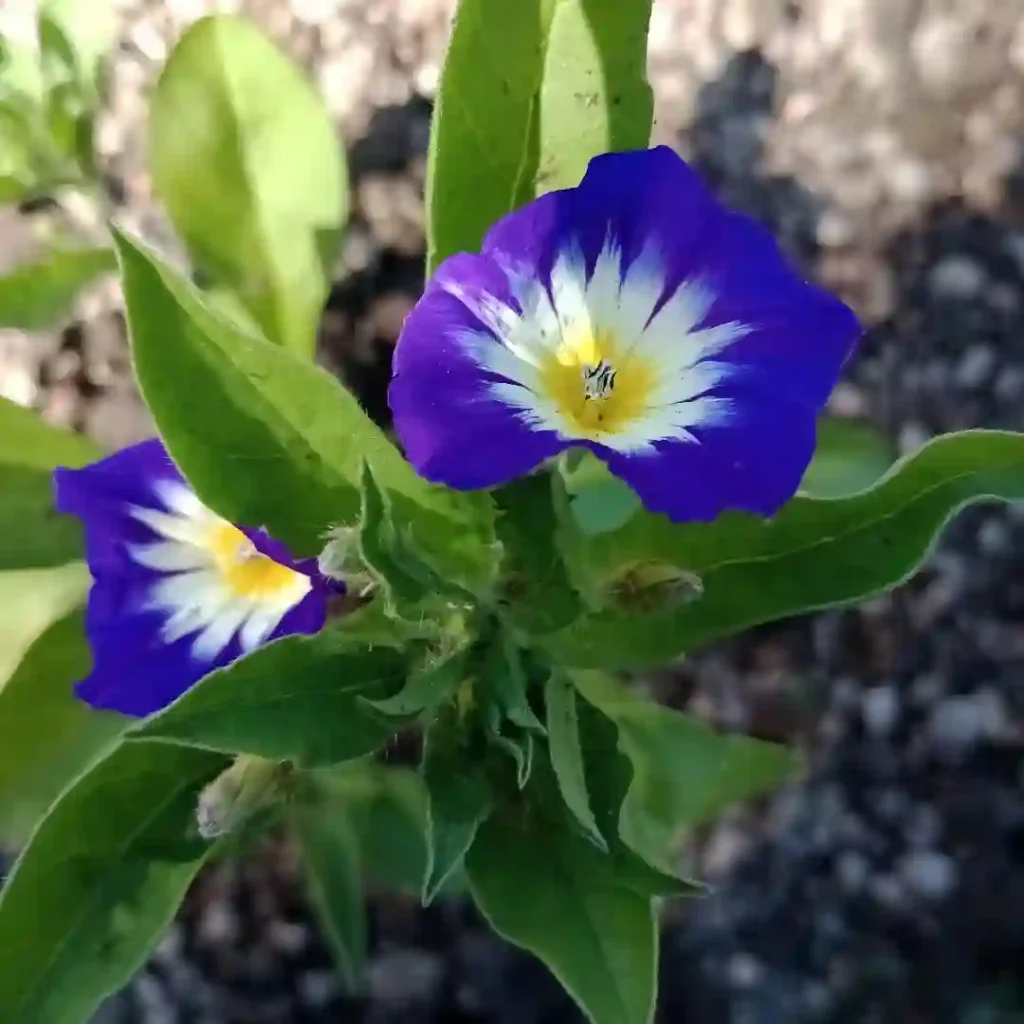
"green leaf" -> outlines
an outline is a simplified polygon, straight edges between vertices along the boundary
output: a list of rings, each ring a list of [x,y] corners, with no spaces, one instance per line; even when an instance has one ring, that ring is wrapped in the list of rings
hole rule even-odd
[[[974,430],[939,437],[896,464],[873,488],[847,497],[824,499],[797,496],[771,520],[730,512],[710,524],[673,524],[660,515],[637,513],[620,529],[587,541],[584,556],[593,574],[611,580],[632,565],[654,561],[699,575],[703,585],[703,596],[678,607],[641,614],[610,609],[590,616],[542,642],[562,664],[610,669],[663,663],[706,642],[762,622],[861,600],[907,580],[929,554],[939,533],[952,516],[967,505],[984,500],[1024,500],[1024,435],[1010,432]]]
[[[582,748],[580,740],[575,688],[571,680],[561,672],[555,670],[549,677],[545,690],[546,722],[548,735],[550,759],[562,798],[589,838],[601,849],[607,852],[608,844],[599,828],[590,805]]]
[[[84,548],[80,524],[73,518],[59,515],[53,510],[52,469],[59,465],[78,468],[100,457],[98,450],[83,437],[50,427],[32,411],[0,398],[0,493],[4,494],[0,507],[0,570],[55,566],[81,558]]]
[[[817,444],[814,457],[801,483],[801,491],[816,497],[829,498],[845,496],[868,488],[877,482],[892,465],[895,455],[892,447],[878,431],[867,423],[825,417],[818,423]]]
[[[532,708],[529,697],[530,681],[524,661],[524,656],[511,632],[501,628],[491,639],[483,664],[486,684],[493,695],[496,707],[506,719],[521,729],[543,734],[546,729]]]
[[[64,321],[78,292],[100,275],[116,269],[116,259],[112,249],[99,248],[95,249],[73,249],[52,251],[36,263],[20,266],[0,279],[0,326],[31,330],[44,330]]]
[[[81,612],[76,612],[59,620],[36,639],[7,681],[0,684],[0,845],[19,846],[27,839],[31,829],[69,783],[123,731],[129,720],[112,713],[97,711],[75,698],[73,686],[89,672],[90,659]],[[24,599],[25,589],[19,590],[19,598]],[[0,575],[0,595],[3,591],[3,579]]]
[[[289,818],[298,839],[311,901],[339,969],[348,987],[354,990],[360,986],[367,953],[367,935],[358,840],[352,824],[340,809],[313,805],[296,807]]]
[[[355,522],[360,508],[359,481],[364,460],[370,464],[377,483],[388,490],[396,522],[409,531],[421,554],[441,574],[475,592],[488,590],[496,570],[492,507],[487,494],[455,494],[424,482],[358,406],[357,400],[322,369],[286,349],[249,334],[208,307],[196,290],[143,246],[115,230],[115,240],[122,271],[135,368],[144,396],[170,452],[203,501],[234,523],[265,526],[298,556],[318,554],[328,526]],[[189,402],[181,402],[181,381],[188,380]]]
[[[428,274],[454,252],[478,250],[485,231],[499,218],[540,192],[577,184],[589,159],[600,152],[647,147],[653,102],[645,80],[647,27],[651,0],[518,0],[514,3],[495,3],[490,0],[462,0],[458,9],[440,83],[431,136],[427,186]]]
[[[0,572],[0,693],[27,651],[50,626],[83,603],[89,588],[89,576],[84,564],[76,562],[53,568]]]
[[[653,110],[652,92],[646,77],[648,28],[653,0],[555,0],[547,41],[539,99],[535,115],[539,152],[535,193],[577,186],[591,157],[604,152],[646,148],[649,142]]]
[[[793,751],[781,746],[743,736],[718,733],[698,719],[634,695],[610,677],[596,672],[579,672],[574,678],[587,700],[616,723],[619,730],[619,749],[628,757],[634,771],[621,811],[620,830],[626,842],[652,863],[663,867],[679,830],[706,822],[729,806],[768,791],[792,776],[801,761]]]
[[[380,698],[395,690],[406,672],[406,654],[389,647],[362,649],[346,640],[343,630],[328,629],[312,636],[283,637],[206,676],[173,704],[136,727],[133,734],[230,753],[246,753],[274,760],[291,760],[305,767],[338,763],[368,755],[383,745],[394,728],[366,707],[361,697]]]
[[[306,357],[314,353],[317,327],[329,287],[339,234],[347,215],[347,179],[340,145],[328,110],[301,70],[248,20],[224,15],[200,19],[183,35],[162,72],[150,107],[150,161],[155,187],[198,264],[235,293],[270,338]]]
[[[560,525],[555,502],[565,499],[556,489],[561,485],[557,476],[542,473],[519,479],[500,488],[494,495],[498,510],[497,535],[504,549],[504,574],[509,578],[507,615],[516,626],[529,633],[543,633],[564,628],[582,613],[582,603],[573,585],[559,545]]]
[[[453,710],[433,722],[427,733],[422,769],[427,795],[427,864],[421,900],[428,906],[452,875],[462,867],[464,857],[480,827],[493,809],[493,795],[485,773],[481,753],[470,745],[464,723]]]
[[[47,49],[55,43],[54,33],[46,31],[47,24],[58,31],[62,41],[58,56],[62,62],[69,64],[82,92],[98,99],[104,79],[104,65],[115,49],[118,26],[112,4],[96,5],[93,0],[43,0],[39,5],[40,25],[40,39],[45,59]]]
[[[468,649],[462,648],[445,657],[435,659],[411,672],[406,683],[398,693],[387,699],[366,701],[377,711],[385,715],[406,718],[435,708],[453,697],[467,676],[469,668]]]
[[[510,807],[482,824],[465,859],[471,894],[482,913],[499,935],[540,957],[595,1024],[643,1024],[652,1018],[657,970],[657,933],[651,898],[634,890],[619,877],[615,862],[576,832],[526,808]]]
[[[40,824],[0,894],[0,1020],[29,1024],[81,1024],[104,997],[124,984],[142,965],[170,922],[192,879],[215,847],[198,838],[194,820],[199,790],[229,763],[225,758],[208,752],[150,743],[127,743],[118,747],[67,791]]]

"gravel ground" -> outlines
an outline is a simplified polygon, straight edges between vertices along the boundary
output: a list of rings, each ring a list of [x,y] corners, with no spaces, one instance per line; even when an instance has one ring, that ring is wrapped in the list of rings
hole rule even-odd
[[[1011,509],[975,509],[957,520],[917,581],[866,606],[763,627],[657,675],[660,696],[726,727],[799,744],[809,754],[808,778],[759,807],[741,809],[691,839],[692,865],[716,887],[712,897],[670,914],[666,922],[660,1019],[737,1024],[835,1022],[1007,1024],[1024,1020],[1024,696],[1017,679],[1024,652],[1024,516]],[[649,64],[656,94],[656,137],[690,155],[726,199],[771,224],[796,260],[852,303],[872,329],[832,402],[838,414],[869,418],[907,452],[937,432],[977,425],[1024,428],[1024,7],[1016,0],[655,0]],[[143,93],[180,28],[207,10],[244,7],[315,73],[350,147],[356,209],[321,329],[321,359],[344,376],[381,420],[391,343],[422,285],[422,178],[432,96],[451,0],[249,0],[245,4],[174,0],[159,4],[121,1],[124,29],[99,144],[125,218],[162,246],[175,245],[152,200],[142,161]],[[98,1015],[97,1024],[132,1024],[445,1020],[544,1024],[579,1018],[538,964],[502,945],[458,902],[423,911],[399,896],[372,900],[372,961],[364,997],[344,996],[302,904],[291,859],[275,846],[252,860],[204,875],[150,966]],[[132,388],[115,288],[103,287],[82,301],[75,322],[59,336],[0,335],[0,391],[114,447],[146,435],[152,427]],[[0,218],[5,263],[25,241],[24,216]]]

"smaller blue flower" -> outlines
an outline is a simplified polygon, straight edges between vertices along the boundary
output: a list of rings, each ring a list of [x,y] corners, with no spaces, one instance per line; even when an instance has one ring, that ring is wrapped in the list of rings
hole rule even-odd
[[[341,586],[319,576],[314,559],[298,561],[264,531],[238,528],[204,505],[184,480],[158,439],[139,443],[82,469],[58,468],[54,474],[57,511],[77,516],[85,526],[86,557],[93,579],[86,614],[86,629],[93,656],[93,672],[76,686],[78,697],[95,707],[143,718],[172,702],[207,673],[281,635],[318,632],[326,618],[328,600]]]
[[[389,399],[397,431],[410,462],[427,480],[466,490],[499,486],[573,447],[588,449],[631,486],[647,507],[676,521],[708,521],[730,508],[769,517],[796,492],[814,451],[816,421],[861,330],[846,305],[801,278],[787,263],[769,233],[751,219],[722,207],[678,154],[661,148],[596,156],[578,187],[547,194],[500,220],[485,237],[480,254],[455,254],[440,266],[406,321],[396,347]]]

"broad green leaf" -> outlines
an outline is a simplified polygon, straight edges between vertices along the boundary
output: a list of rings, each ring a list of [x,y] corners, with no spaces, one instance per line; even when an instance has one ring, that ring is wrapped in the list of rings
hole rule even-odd
[[[654,864],[664,866],[675,837],[681,829],[703,823],[730,806],[774,788],[793,775],[800,762],[796,754],[785,747],[743,736],[718,733],[700,720],[633,694],[609,677],[595,672],[577,672],[575,679],[586,699],[615,722],[619,729],[619,748],[632,762],[633,776],[622,808],[620,826],[625,841]]]
[[[508,580],[506,598],[508,603],[507,616],[516,626],[530,633],[544,633],[565,627],[582,613],[582,603],[573,586],[559,543],[559,519],[555,503],[566,499],[559,491],[560,481],[557,476],[542,473],[516,480],[499,489],[494,495],[498,510],[497,535],[504,549],[503,571]]]
[[[825,417],[818,423],[817,444],[813,459],[801,483],[801,491],[812,496],[826,498],[838,497],[864,490],[877,482],[894,462],[895,454],[892,447],[877,430],[867,423]]]
[[[81,612],[77,612],[62,618],[39,636],[5,684],[0,684],[0,845],[21,846],[34,825],[65,787],[122,732],[129,721],[121,716],[93,709],[75,697],[73,686],[89,672],[90,660]],[[0,577],[0,595],[4,588]]]
[[[328,110],[300,69],[248,20],[230,16],[213,16],[199,20],[183,35],[163,70],[150,107],[150,164],[157,191],[198,264],[236,294],[270,338],[306,357],[315,349],[317,326],[328,291],[339,233],[347,217],[347,179],[341,147]]]
[[[295,808],[289,818],[298,841],[312,904],[326,939],[334,954],[336,963],[348,987],[353,990],[360,986],[367,953],[366,915],[364,907],[358,839],[352,823],[340,808],[314,804]]]
[[[539,140],[536,193],[577,186],[591,157],[606,152],[648,147],[653,111],[652,92],[646,78],[648,28],[653,0],[555,0],[547,40],[536,117]]]
[[[647,30],[651,0],[518,0],[514,3],[496,3],[491,0],[462,0],[458,8],[441,79],[431,138],[427,185],[428,273],[453,252],[477,250],[487,229],[499,218],[540,192],[577,184],[590,158],[601,152],[646,147],[649,139],[652,109],[651,94],[645,80]]]
[[[81,1024],[107,994],[123,985],[140,968],[172,919],[192,879],[215,847],[199,838],[195,822],[196,800],[201,789],[227,765],[227,759],[209,752],[151,743],[124,743],[69,788],[37,828],[0,895],[0,1020],[29,1024]]]
[[[422,769],[427,796],[427,864],[423,884],[422,898],[424,905],[430,904],[450,877],[462,867],[464,857],[480,827],[493,809],[493,796],[485,774],[480,751],[474,750],[468,740],[464,722],[452,711],[434,720],[427,733]]]
[[[36,263],[21,266],[0,278],[0,326],[32,330],[44,330],[61,322],[65,319],[78,292],[100,275],[117,269],[113,249],[100,249],[59,250],[51,252]]]
[[[535,954],[544,962],[595,1024],[644,1024],[653,1014],[657,967],[657,933],[651,898],[634,890],[618,876],[615,862],[581,835],[526,808],[511,807],[493,816],[481,826],[465,860],[470,889],[478,908],[499,935]]]
[[[556,635],[543,637],[545,645],[562,664],[610,669],[658,664],[716,638],[762,622],[860,600],[906,581],[927,557],[944,525],[964,506],[984,500],[1024,500],[1024,433],[973,430],[939,437],[893,466],[873,488],[844,498],[822,499],[797,496],[770,521],[739,513],[725,514],[711,524],[673,524],[661,516],[640,512],[620,529],[587,541],[584,554],[592,573],[609,581],[635,563],[654,562],[674,566],[701,577],[704,592],[698,599],[671,609],[644,614],[607,610],[583,619]]]
[[[254,336],[209,308],[195,289],[139,243],[116,231],[135,366],[142,391],[170,452],[205,502],[234,523],[265,526],[298,556],[319,554],[327,528],[340,523],[355,524],[360,508],[359,481],[364,460],[369,463],[378,484],[387,489],[396,518],[436,571],[476,592],[488,590],[496,568],[492,508],[487,494],[455,494],[424,482],[360,409],[357,400],[325,371],[292,352]],[[189,402],[181,402],[181,381],[188,381]]]
[[[580,740],[575,688],[571,680],[563,673],[556,671],[549,676],[545,689],[546,722],[551,763],[562,798],[589,838],[601,849],[607,851],[608,843],[599,828],[590,804],[583,753]]]
[[[83,437],[53,428],[41,420],[35,412],[0,398],[0,495],[0,570],[56,566],[82,558],[84,546],[80,524],[71,517],[58,515],[53,508],[52,468],[59,465],[79,468],[99,457],[99,451]]]
[[[27,651],[48,628],[83,603],[89,588],[89,576],[84,563],[76,562],[56,567],[0,572],[0,693]]]
[[[346,641],[343,629],[328,629],[312,636],[284,637],[205,677],[172,705],[135,727],[134,735],[165,740],[230,753],[244,753],[275,760],[290,760],[302,766],[328,765],[363,757],[381,747],[393,730],[382,717],[373,713],[360,698],[386,696],[400,685],[406,670],[406,656],[390,647],[363,649]]]

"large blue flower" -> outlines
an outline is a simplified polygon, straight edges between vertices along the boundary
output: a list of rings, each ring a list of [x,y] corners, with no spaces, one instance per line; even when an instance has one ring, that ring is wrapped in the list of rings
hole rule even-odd
[[[647,507],[677,521],[710,520],[728,508],[770,515],[794,494],[814,451],[816,420],[861,329],[848,307],[791,271],[771,236],[753,220],[720,206],[696,174],[669,148],[595,157],[579,187],[548,194],[502,219],[486,236],[480,255],[458,254],[443,262],[408,318],[397,346],[389,398],[397,430],[411,463],[425,478],[458,489],[486,488],[506,482],[574,445],[591,450],[635,490]]]
[[[325,622],[329,595],[338,587],[318,575],[314,560],[296,562],[283,545],[260,530],[240,529],[206,507],[186,483],[159,441],[150,439],[81,469],[58,468],[54,474],[57,510],[80,517],[85,527],[87,561],[94,581],[88,599],[86,626],[93,657],[93,672],[75,688],[79,696],[89,704],[133,716],[146,716],[171,702],[207,673],[281,635],[316,632]]]

